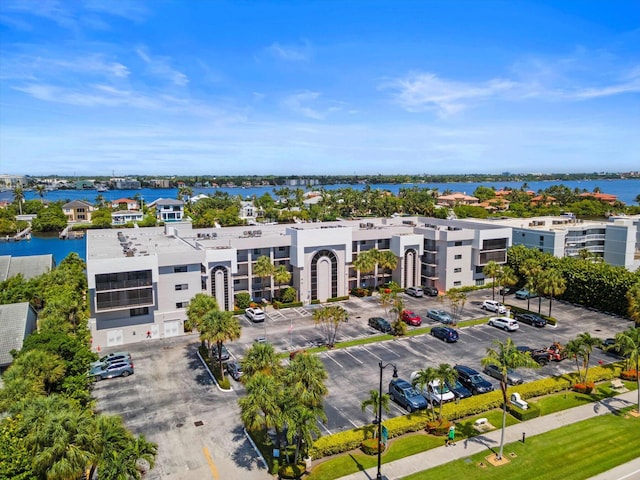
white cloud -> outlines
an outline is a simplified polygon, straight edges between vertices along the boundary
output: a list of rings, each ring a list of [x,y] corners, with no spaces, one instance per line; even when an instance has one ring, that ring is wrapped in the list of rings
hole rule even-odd
[[[170,65],[171,61],[172,60],[167,57],[156,56],[152,57],[146,52],[146,49],[140,47],[135,50],[139,57],[146,63],[148,68],[151,73],[157,76],[168,80],[178,86],[186,86],[189,82],[187,75],[174,68]]]
[[[307,61],[310,56],[310,47],[306,44],[303,46],[282,45],[277,42],[275,42],[266,49],[269,54],[281,60],[293,62]]]
[[[290,95],[283,100],[282,103],[287,109],[302,116],[316,120],[322,120],[326,118],[328,114],[342,109],[334,105],[322,108],[315,105],[322,95],[318,92],[306,91]],[[337,102],[331,102],[335,104]]]

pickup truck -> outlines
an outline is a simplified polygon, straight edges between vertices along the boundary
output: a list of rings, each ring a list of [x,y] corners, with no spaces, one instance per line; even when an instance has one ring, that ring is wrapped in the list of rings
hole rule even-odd
[[[524,353],[529,353],[533,360],[542,366],[546,365],[551,362],[552,356],[547,349],[534,349],[530,347],[526,346],[518,346],[517,349]]]

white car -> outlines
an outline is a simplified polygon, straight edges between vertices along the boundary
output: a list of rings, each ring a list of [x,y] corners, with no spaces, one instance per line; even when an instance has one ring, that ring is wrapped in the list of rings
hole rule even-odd
[[[441,386],[439,380],[433,380],[433,381],[424,386],[420,392],[428,402],[437,405],[451,401],[455,400],[455,394],[450,390],[446,384]],[[410,377],[412,383],[418,372],[413,372]]]
[[[482,308],[488,311],[495,312],[501,314],[505,314],[506,312],[506,306],[501,303],[497,301],[491,300],[485,300],[483,303],[481,308]]]
[[[506,331],[514,331],[519,329],[519,325],[518,322],[511,318],[507,317],[491,317],[488,322],[488,325],[497,327],[502,329]]]
[[[264,311],[259,308],[255,307],[257,308],[249,308],[245,309],[245,316],[250,320],[255,323],[260,322],[264,322],[265,320],[265,315]]]
[[[415,287],[409,287],[405,289],[405,293],[414,297],[422,297],[424,296],[424,292],[422,288],[421,287],[417,287],[413,286]]]

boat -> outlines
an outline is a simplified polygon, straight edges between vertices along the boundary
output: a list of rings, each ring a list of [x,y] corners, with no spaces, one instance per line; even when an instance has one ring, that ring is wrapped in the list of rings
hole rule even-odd
[[[96,190],[98,191],[96,192],[108,192],[109,190],[109,188],[105,186],[101,185],[102,186],[98,186]]]

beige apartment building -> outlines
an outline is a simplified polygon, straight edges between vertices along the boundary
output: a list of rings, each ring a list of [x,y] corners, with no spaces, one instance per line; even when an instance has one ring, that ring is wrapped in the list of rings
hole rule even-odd
[[[275,266],[284,265],[292,274],[290,285],[297,290],[300,301],[305,304],[348,295],[351,288],[394,280],[404,288],[417,285],[433,286],[443,292],[453,287],[485,284],[482,269],[489,261],[505,262],[507,250],[511,244],[511,228],[486,224],[418,217],[399,217],[333,222],[195,229],[187,222],[168,223],[164,227],[115,230],[91,230],[87,232],[87,271],[90,294],[91,316],[90,322],[94,348],[120,345],[152,338],[183,335],[187,304],[194,295],[203,292],[214,296],[223,310],[233,310],[235,294],[248,291],[254,299],[275,298],[278,289],[289,285],[276,285],[272,278],[261,278],[254,273],[254,264],[260,256],[268,256]],[[378,269],[365,275],[352,267],[359,253],[372,249],[391,251],[398,260],[394,271]]]

